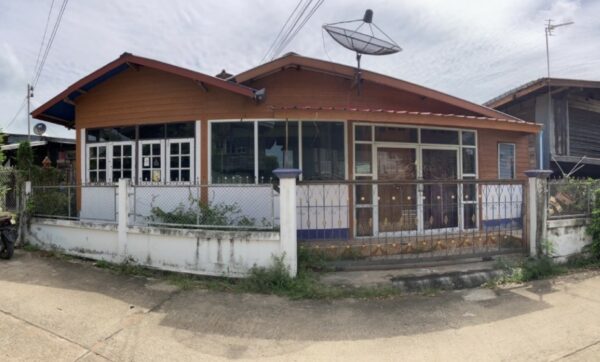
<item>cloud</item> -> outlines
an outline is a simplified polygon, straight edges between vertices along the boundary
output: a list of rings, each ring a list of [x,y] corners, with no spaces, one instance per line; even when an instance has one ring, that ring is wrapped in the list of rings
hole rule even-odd
[[[553,76],[599,79],[600,49],[597,45],[600,34],[600,22],[596,21],[600,10],[600,2],[568,0],[508,0],[486,1],[464,0],[395,1],[377,0],[327,0],[298,35],[282,52],[294,51],[304,55],[354,65],[354,54],[341,47],[321,32],[321,24],[361,18],[366,7],[374,9],[374,22],[402,46],[404,51],[396,55],[381,57],[363,57],[363,66],[368,69],[420,84],[476,102],[483,102],[511,88],[546,75],[544,24],[549,17],[557,21],[574,20],[576,25],[558,29],[550,41],[552,72]],[[215,75],[223,69],[236,73],[258,65],[297,1],[253,1],[231,0],[213,1],[161,0],[122,0],[118,1],[70,1],[36,92],[33,105],[39,105],[84,76],[117,57],[125,51]],[[13,115],[22,100],[26,82],[33,70],[51,0],[0,2],[0,32],[3,36],[0,58],[0,127]],[[48,126],[51,133],[66,134],[60,127]],[[25,131],[21,119],[16,130]],[[57,15],[57,4],[51,18]]]

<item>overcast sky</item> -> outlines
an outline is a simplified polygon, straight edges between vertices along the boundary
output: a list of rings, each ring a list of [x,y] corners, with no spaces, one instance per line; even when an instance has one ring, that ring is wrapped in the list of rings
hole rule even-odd
[[[364,68],[416,83],[480,103],[523,83],[546,76],[544,21],[549,18],[559,22],[574,20],[576,25],[558,29],[550,40],[552,76],[600,80],[600,1],[554,0],[508,0],[464,1],[430,0],[414,1],[327,0],[285,50],[354,66],[354,55],[322,35],[321,24],[360,18],[366,8],[374,9],[374,22],[404,49],[398,54],[383,57],[365,56],[362,62]],[[81,78],[127,51],[213,75],[225,69],[231,73],[237,73],[259,64],[286,19],[297,4],[297,0],[260,1],[228,0],[201,1],[181,0],[70,0],[33,98],[33,109]],[[27,132],[25,110],[11,126],[7,126],[24,99],[27,81],[31,80],[48,13],[52,0],[0,0],[0,127],[11,132]],[[73,134],[59,126],[49,126],[48,135],[68,136]],[[54,24],[62,0],[56,0],[50,24]]]

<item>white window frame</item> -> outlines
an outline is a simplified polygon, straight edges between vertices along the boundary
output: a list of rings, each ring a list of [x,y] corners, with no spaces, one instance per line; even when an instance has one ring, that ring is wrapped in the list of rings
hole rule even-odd
[[[86,160],[85,179],[86,183],[92,184],[101,184],[109,182],[109,171],[111,167],[109,165],[109,143],[101,142],[103,143],[93,143],[86,145]],[[91,162],[90,156],[91,152],[90,151],[91,148],[99,148],[104,146],[105,150],[105,169],[104,167],[105,174],[105,181],[91,181],[90,174],[90,160]],[[99,172],[100,168],[96,168],[93,172]]]
[[[165,178],[167,182],[173,182],[189,184],[194,182],[196,173],[194,169],[196,164],[195,161],[195,145],[194,138],[172,138],[166,140],[166,150],[165,161],[166,173]],[[188,168],[190,172],[190,181],[181,181],[171,180],[171,144],[175,144],[175,143],[179,144],[181,150],[181,144],[188,143],[190,148],[189,155],[190,159],[190,163]],[[179,167],[177,168],[180,172],[182,168],[180,162]],[[179,161],[181,162],[181,154],[179,154]]]
[[[138,157],[138,183],[162,183],[166,182],[165,163],[165,143],[164,138],[160,140],[142,140],[138,141],[139,146]],[[155,181],[144,181],[142,177],[143,177],[143,170],[148,168],[143,166],[143,146],[147,144],[151,145],[156,144],[160,144],[160,152],[161,166],[158,168],[150,167],[150,170],[159,169],[161,173],[161,180],[157,182]],[[151,156],[154,157],[154,155]]]
[[[132,148],[132,153],[131,157],[132,161],[131,173],[132,171],[131,180],[135,177],[136,166],[135,153],[136,155],[135,141],[119,141],[115,142],[106,142],[90,143],[86,145],[86,158],[85,179],[86,183],[93,183],[97,184],[118,182],[113,179],[113,146],[119,146],[130,145]],[[92,182],[90,179],[90,148],[105,147],[106,151],[105,155],[106,165],[104,170],[106,173],[105,181],[101,182],[96,181]]]
[[[117,142],[109,142],[107,150],[107,173],[108,171],[108,166],[110,169],[109,182],[113,183],[118,181],[113,179],[113,157],[114,159],[113,148],[115,146],[122,146],[129,145],[132,147],[131,160],[132,163],[131,168],[131,175],[130,179],[132,180],[135,178],[136,166],[136,154],[135,141],[121,141]],[[121,154],[120,158],[123,159],[123,157]],[[124,168],[121,166],[121,170]]]
[[[512,143],[504,142],[499,142],[497,148],[497,153],[498,179],[503,180],[512,180],[516,179],[516,144]],[[504,177],[501,177],[500,151],[501,146],[510,146],[512,149],[512,177],[508,178]]]

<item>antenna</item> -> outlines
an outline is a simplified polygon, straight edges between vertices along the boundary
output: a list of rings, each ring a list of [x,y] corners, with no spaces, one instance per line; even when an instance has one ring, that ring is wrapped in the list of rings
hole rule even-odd
[[[373,10],[367,9],[362,19],[327,24],[323,25],[323,29],[339,44],[346,48],[355,52],[357,62],[356,81],[358,94],[360,95],[361,73],[360,61],[363,54],[370,55],[387,55],[396,53],[402,50],[400,46],[395,42],[376,25],[373,22]],[[370,34],[358,31],[363,27],[368,28]],[[350,24],[359,24],[355,28]]]

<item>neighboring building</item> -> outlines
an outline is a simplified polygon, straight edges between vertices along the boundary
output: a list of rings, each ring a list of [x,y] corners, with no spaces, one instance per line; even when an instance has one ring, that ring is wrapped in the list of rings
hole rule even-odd
[[[42,166],[42,162],[47,156],[51,162],[51,166],[59,168],[71,168],[75,161],[75,139],[52,137],[31,135],[31,139],[30,144],[33,150],[34,157],[33,161],[35,165]],[[20,143],[28,140],[28,135],[24,134],[4,134],[4,144],[0,146],[6,157],[5,166],[13,166],[16,162],[16,154]]]
[[[542,135],[543,143],[540,151],[539,138],[536,145],[538,157],[537,166],[555,171],[555,176],[562,176],[561,169],[567,173],[579,164],[584,166],[573,176],[600,178],[600,81],[594,81],[552,78],[542,78],[523,85],[501,95],[487,102],[486,106],[497,109],[503,112],[528,121],[533,121],[544,126]],[[548,105],[549,93],[551,94],[551,113]]]
[[[345,195],[358,204],[346,209],[351,220],[319,226],[299,220],[300,238],[312,238],[310,231],[317,228],[332,231],[322,234],[325,239],[336,230],[345,238],[375,235],[379,232],[424,232],[435,229],[468,230],[481,227],[478,220],[489,221],[521,215],[520,205],[513,216],[505,213],[493,219],[478,208],[476,190],[470,198],[459,182],[447,185],[417,185],[417,180],[523,180],[532,158],[530,143],[541,127],[537,124],[415,84],[364,70],[360,96],[354,86],[356,69],[352,67],[290,54],[224,80],[186,69],[125,53],[119,58],[80,80],[33,112],[35,118],[76,129],[78,181],[82,183],[114,183],[120,178],[129,178],[138,183],[188,183],[197,181],[202,184],[253,183],[258,184],[271,182],[274,168],[291,167],[302,169],[301,181],[326,182],[364,180],[406,182],[404,186],[356,187],[356,193],[346,188]],[[258,195],[226,195],[234,199]],[[389,210],[395,204],[401,205],[392,214]],[[388,200],[387,208],[382,207],[383,200]]]

